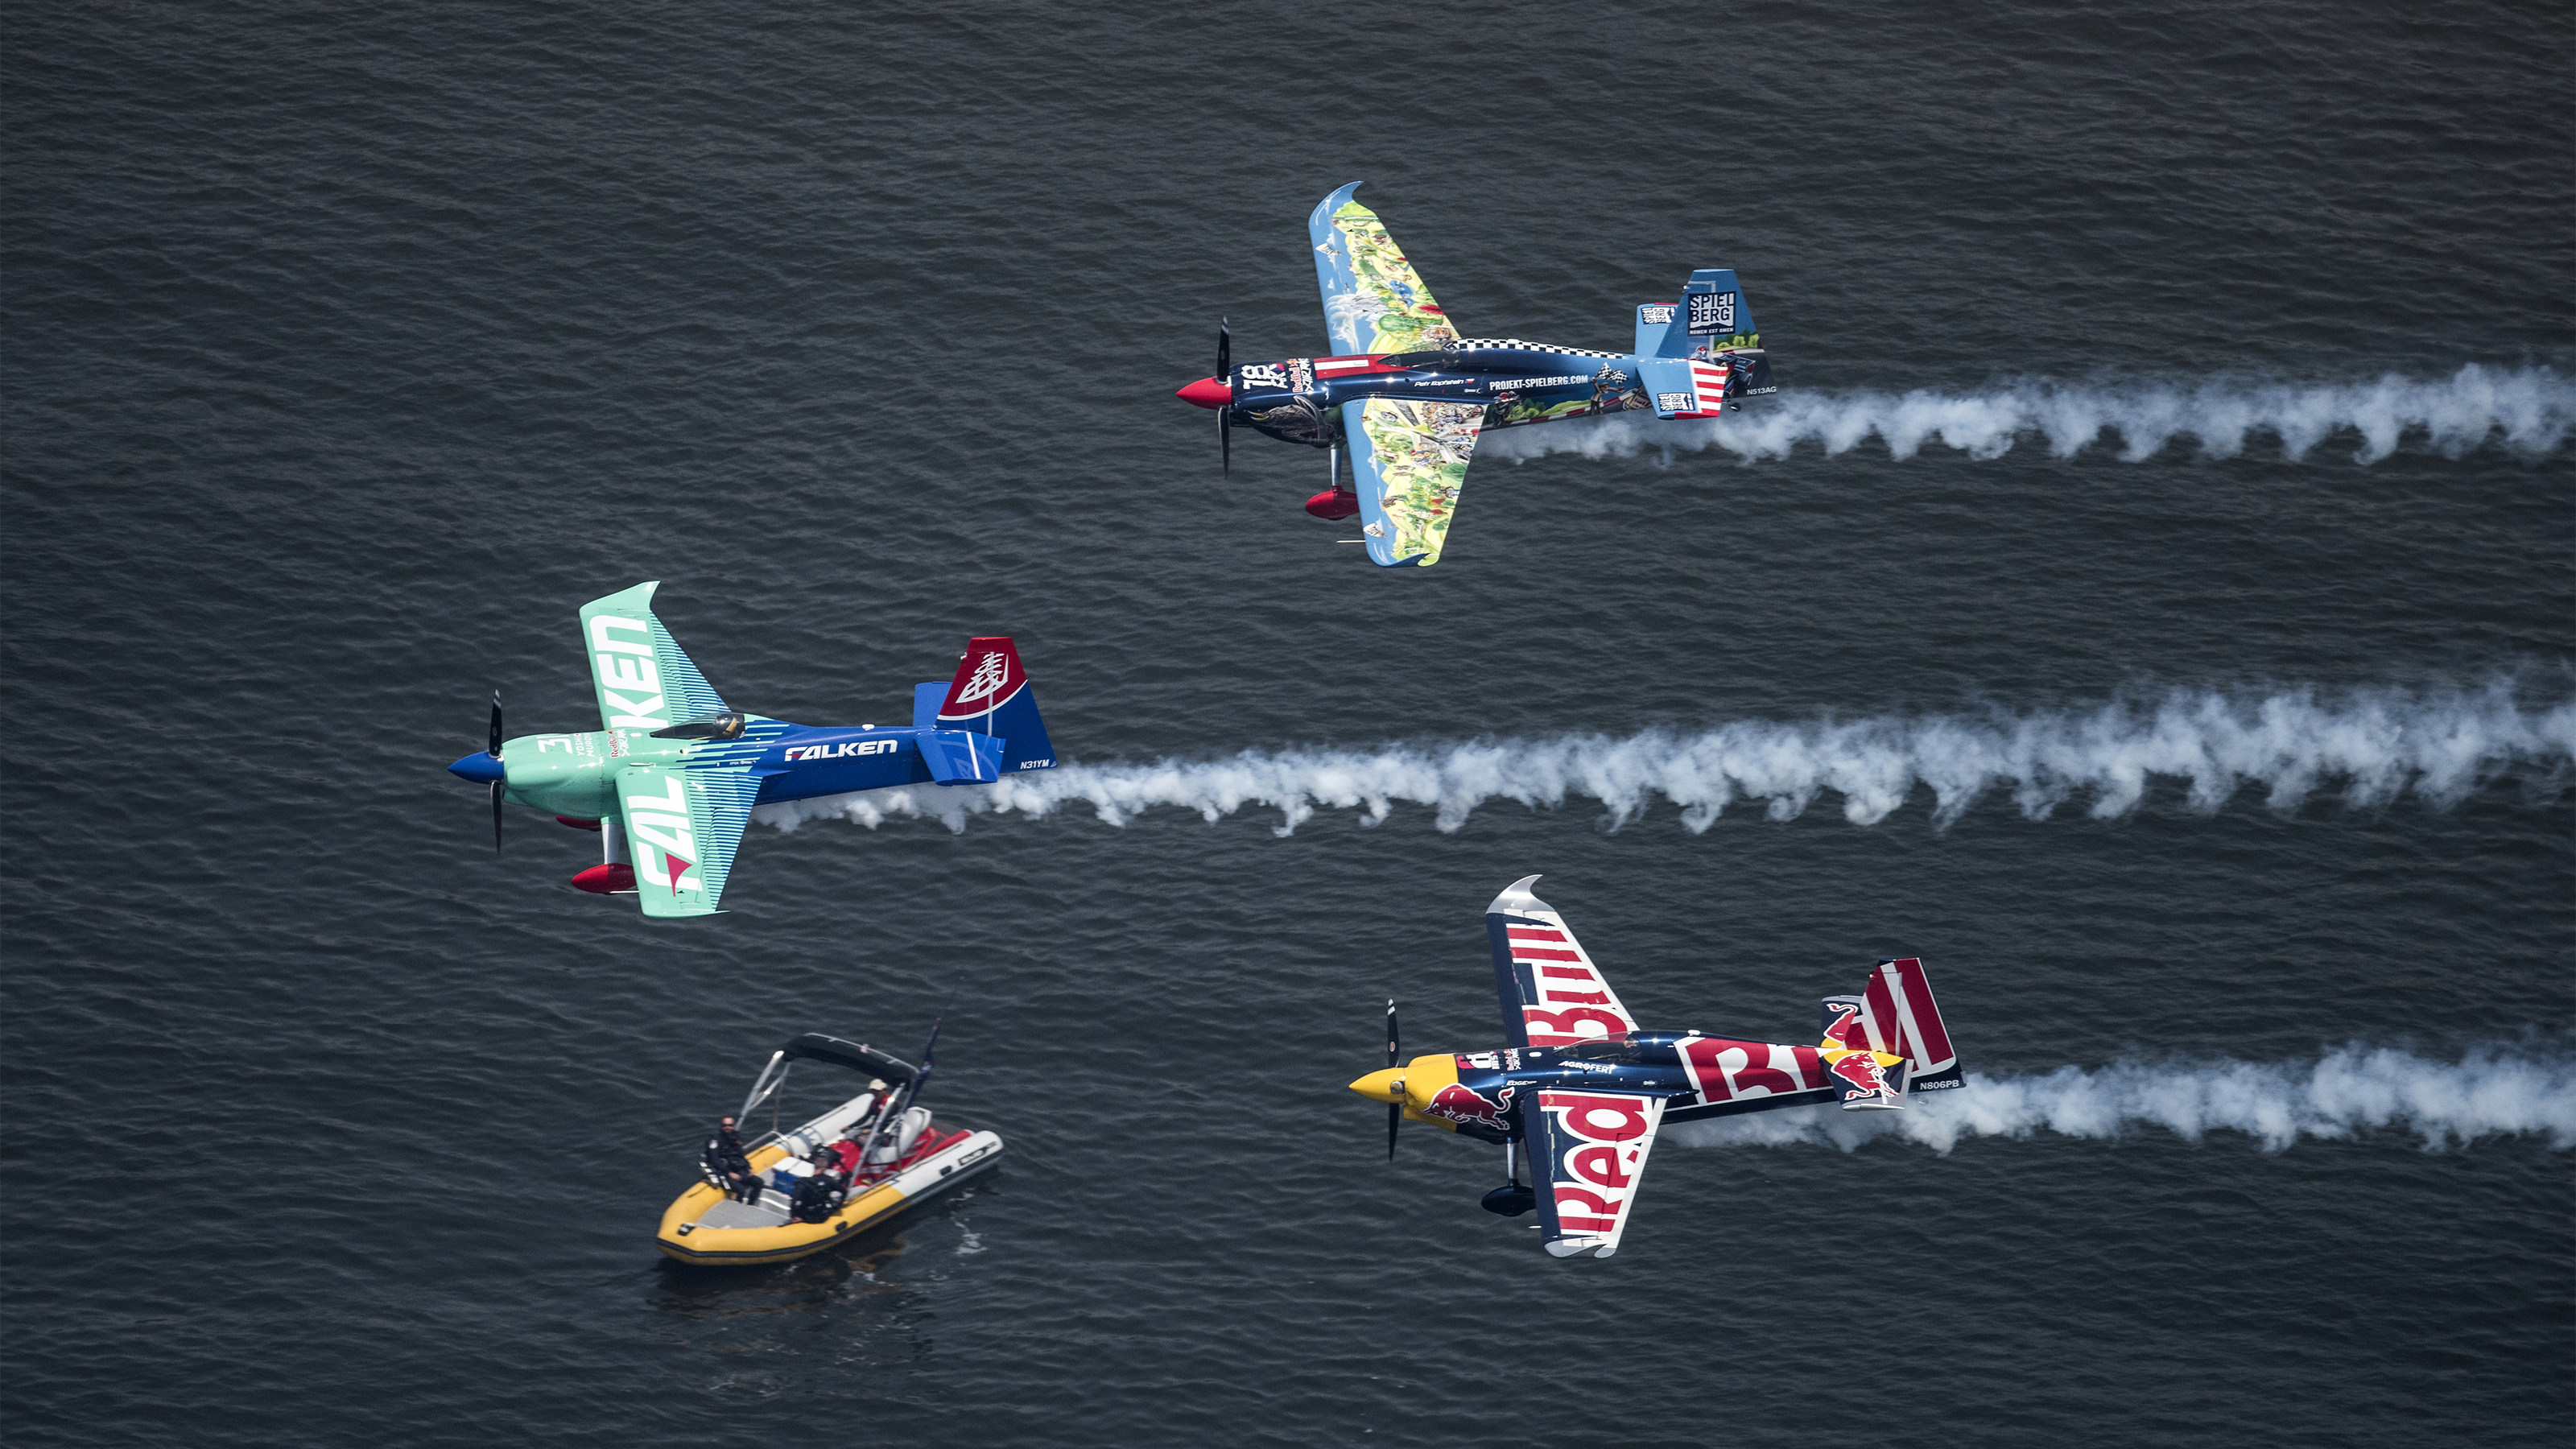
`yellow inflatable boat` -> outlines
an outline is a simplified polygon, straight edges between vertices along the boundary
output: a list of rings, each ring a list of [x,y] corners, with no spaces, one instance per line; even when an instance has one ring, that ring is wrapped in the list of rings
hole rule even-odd
[[[744,1120],[779,1093],[794,1062],[815,1061],[846,1068],[868,1079],[866,1090],[788,1132],[770,1131],[744,1147],[741,1162],[720,1162],[713,1143],[702,1165],[702,1180],[682,1192],[663,1213],[656,1241],[665,1255],[689,1263],[753,1265],[794,1261],[854,1236],[996,1165],[1004,1147],[996,1133],[940,1122],[913,1101],[929,1074],[927,1049],[921,1070],[871,1047],[807,1033],[774,1052],[738,1115]],[[807,1179],[822,1176],[820,1190],[808,1189]]]

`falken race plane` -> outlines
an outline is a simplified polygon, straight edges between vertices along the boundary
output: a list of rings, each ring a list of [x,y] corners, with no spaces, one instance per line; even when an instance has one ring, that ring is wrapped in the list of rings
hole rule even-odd
[[[1880,961],[1860,994],[1823,998],[1822,1038],[1814,1047],[1638,1027],[1558,914],[1531,892],[1532,875],[1514,883],[1491,902],[1486,915],[1507,1046],[1490,1052],[1418,1056],[1399,1065],[1393,1001],[1388,1004],[1388,1067],[1350,1082],[1351,1091],[1389,1104],[1389,1156],[1400,1120],[1426,1122],[1506,1147],[1507,1183],[1484,1197],[1485,1208],[1510,1217],[1537,1208],[1548,1253],[1560,1258],[1612,1256],[1620,1243],[1656,1132],[1664,1124],[1836,1101],[1845,1110],[1902,1109],[1910,1092],[1959,1087],[1964,1078],[1919,958]],[[1520,1185],[1515,1156],[1525,1143],[1534,1185]]]
[[[1477,437],[1482,430],[1649,409],[1659,418],[1716,418],[1735,398],[1777,392],[1753,319],[1732,269],[1694,270],[1679,301],[1643,304],[1636,309],[1634,350],[1624,353],[1568,348],[1506,338],[1462,338],[1375,215],[1351,199],[1357,182],[1323,199],[1309,219],[1328,332],[1339,355],[1230,366],[1230,334],[1220,326],[1216,374],[1178,389],[1179,398],[1220,412],[1220,450],[1230,455],[1229,428],[1242,425],[1286,441],[1328,449],[1331,487],[1307,500],[1307,511],[1328,520],[1360,515],[1368,556],[1380,566],[1430,565],[1438,561]],[[1345,486],[1338,458],[1348,446],[1353,486]]]
[[[892,786],[990,784],[1006,774],[1054,767],[1054,753],[1024,670],[1009,637],[973,637],[952,681],[915,685],[910,727],[807,726],[735,711],[713,690],[648,607],[658,583],[648,582],[584,605],[580,617],[604,729],[590,733],[529,735],[504,741],[499,695],[493,698],[487,751],[464,756],[448,768],[459,777],[490,784],[496,851],[504,801],[552,813],[566,825],[602,832],[603,863],[572,878],[574,886],[599,894],[635,894],[647,917],[715,915],[751,810],[758,805]]]

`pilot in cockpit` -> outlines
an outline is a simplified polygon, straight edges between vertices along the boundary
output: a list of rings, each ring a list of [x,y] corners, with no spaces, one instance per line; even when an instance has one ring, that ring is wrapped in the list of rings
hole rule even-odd
[[[652,738],[727,741],[739,738],[745,732],[746,718],[738,712],[728,711],[708,719],[680,723],[652,732]]]

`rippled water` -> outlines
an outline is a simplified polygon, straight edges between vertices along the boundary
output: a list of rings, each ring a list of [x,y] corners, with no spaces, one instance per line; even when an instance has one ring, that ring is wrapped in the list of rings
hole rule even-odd
[[[721,1442],[799,1432],[990,1444],[1479,1442],[1499,1436],[1725,1445],[1851,1429],[1952,1443],[2553,1443],[2576,1403],[2571,777],[2576,32],[2515,6],[2033,9],[1966,19],[1901,7],[1548,11],[506,6],[340,9],[31,4],[11,16],[5,107],[6,776],[17,888],[5,939],[5,1420],[13,1443]],[[1340,1085],[1376,1063],[1379,1003],[1403,996],[1409,1051],[1491,1044],[1481,905],[1532,870],[1635,1009],[1661,1023],[1794,1036],[1878,954],[1926,956],[1978,1087],[1890,1135],[1784,1114],[1666,1144],[1619,1258],[1562,1265],[1476,1205],[1499,1155],[1424,1128],[1386,1165],[1375,1110]],[[1319,460],[1248,436],[1221,478],[1207,419],[1167,395],[1206,370],[1218,315],[1250,358],[1322,345],[1302,218],[1331,187],[1356,178],[1444,304],[1474,329],[1608,347],[1695,265],[1740,270],[1785,390],[1718,427],[1499,435],[1437,570],[1376,572],[1300,511]],[[528,813],[493,862],[479,795],[443,774],[501,687],[515,732],[588,724],[573,610],[646,577],[672,630],[734,703],[817,724],[894,717],[972,632],[1016,635],[1069,768],[1034,802],[837,802],[752,831],[719,920],[653,926],[563,886],[595,846]],[[957,972],[937,1091],[946,1112],[1005,1133],[1012,1157],[969,1195],[802,1265],[705,1273],[658,1262],[648,1238],[703,1125],[786,1034],[816,1028],[909,1050]]]

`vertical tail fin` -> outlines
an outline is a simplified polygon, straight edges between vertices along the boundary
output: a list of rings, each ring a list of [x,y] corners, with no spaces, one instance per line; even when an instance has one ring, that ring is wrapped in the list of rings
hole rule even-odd
[[[1919,958],[1900,958],[1879,962],[1861,995],[1824,998],[1823,1023],[1828,1040],[1856,1050],[1867,1050],[1904,1057],[1907,1090],[1939,1090],[1963,1085],[1964,1074]]]
[[[1650,365],[1658,359],[1696,359],[1705,362],[1732,362],[1716,379],[1725,397],[1760,396],[1778,391],[1747,301],[1732,269],[1694,270],[1678,303],[1643,304],[1637,309],[1636,352]],[[1661,384],[1668,393],[1679,391],[1679,375]],[[1712,398],[1696,411],[1713,412],[1718,405]],[[1662,413],[1691,412],[1691,408],[1658,408]]]
[[[1873,1045],[1869,1000],[1865,995],[1844,995],[1822,999],[1822,1039],[1817,1050],[1824,1060],[1828,1077],[1839,1081],[1840,1103],[1844,1110],[1902,1108],[1907,1086],[1907,1060],[1893,1048]]]
[[[1055,766],[1054,752],[1028,679],[1011,638],[1004,636],[975,636],[932,720],[938,728],[969,730],[1002,738],[1001,774]],[[916,724],[927,697],[929,685],[916,690]]]

